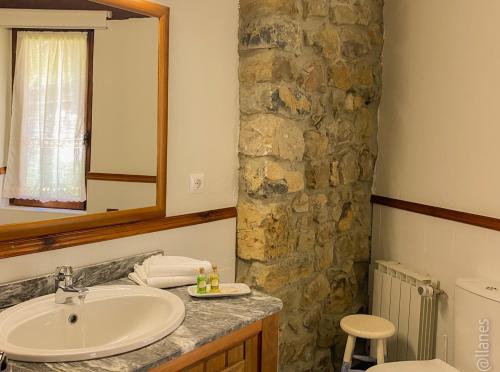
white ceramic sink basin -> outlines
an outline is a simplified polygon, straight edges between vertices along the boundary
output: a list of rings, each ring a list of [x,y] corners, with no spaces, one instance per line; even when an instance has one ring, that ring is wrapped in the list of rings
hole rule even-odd
[[[184,304],[180,298],[166,291],[152,288],[133,286],[102,286],[90,288],[83,304],[78,305],[56,304],[53,295],[44,296],[19,304],[0,313],[0,350],[4,351],[10,359],[21,361],[38,362],[54,362],[86,360],[114,355],[143,347],[164,337],[175,330],[183,321],[185,314]]]

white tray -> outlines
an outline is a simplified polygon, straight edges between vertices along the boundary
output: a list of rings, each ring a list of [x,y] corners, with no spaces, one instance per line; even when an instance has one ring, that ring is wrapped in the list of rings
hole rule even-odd
[[[197,286],[195,285],[188,287],[188,291],[189,295],[193,297],[204,298],[230,297],[245,295],[251,293],[251,289],[247,285],[243,283],[221,283],[219,287],[221,292],[215,293],[208,292],[203,294],[197,292]]]

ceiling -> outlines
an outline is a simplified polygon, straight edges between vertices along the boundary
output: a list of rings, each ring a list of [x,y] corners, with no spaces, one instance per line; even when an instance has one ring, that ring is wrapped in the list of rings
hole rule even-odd
[[[91,1],[83,0],[0,0],[0,8],[27,9],[46,9],[69,10],[102,10],[111,11],[113,20],[136,18],[143,18],[147,16],[123,10],[95,3]]]

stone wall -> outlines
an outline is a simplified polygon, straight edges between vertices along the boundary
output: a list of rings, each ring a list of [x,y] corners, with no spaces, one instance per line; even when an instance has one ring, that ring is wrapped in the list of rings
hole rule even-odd
[[[238,279],[282,299],[284,304],[280,328],[280,370],[285,371],[332,371],[332,360],[338,361],[343,353],[345,338],[339,328],[339,320],[346,314],[366,311],[371,219],[370,193],[377,148],[376,137],[381,73],[380,56],[382,45],[382,0],[240,0],[240,96],[241,118],[239,146],[240,164],[240,186],[238,208]]]

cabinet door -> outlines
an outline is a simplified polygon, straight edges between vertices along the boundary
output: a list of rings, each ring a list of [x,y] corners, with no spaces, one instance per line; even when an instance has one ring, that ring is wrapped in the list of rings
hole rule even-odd
[[[203,361],[184,369],[184,372],[259,372],[259,335],[256,335],[251,338],[232,348],[210,357]]]

